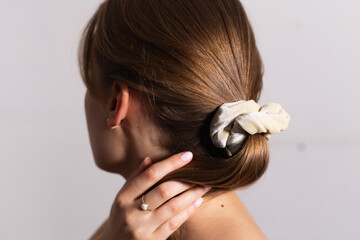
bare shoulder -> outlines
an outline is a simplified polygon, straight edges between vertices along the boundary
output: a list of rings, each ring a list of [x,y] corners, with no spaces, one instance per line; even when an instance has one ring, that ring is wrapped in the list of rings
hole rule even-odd
[[[227,229],[227,231],[221,233],[221,238],[218,239],[231,240],[268,240],[268,238],[262,233],[260,229],[254,229],[252,228],[245,231],[239,231],[239,228],[230,228],[232,229]]]
[[[97,240],[99,236],[100,236],[102,232],[105,227],[105,226],[108,221],[108,219],[106,219],[100,226],[96,231],[89,239],[90,240]]]
[[[223,221],[222,223],[218,222],[216,224],[211,230],[209,230],[208,234],[203,234],[200,236],[196,236],[184,239],[188,240],[219,240],[217,239],[226,240],[269,240],[255,223],[251,221],[246,223],[243,221],[237,221],[234,219],[222,219]]]
[[[225,220],[226,224],[217,223],[220,225],[222,225],[222,227],[217,229],[217,233],[213,233],[214,239],[233,240],[268,240],[264,233],[263,233],[259,227],[255,222],[250,215],[248,216],[241,218],[243,219],[235,218],[229,218]]]
[[[237,195],[236,192],[228,192],[210,200],[206,203],[186,222],[184,230],[186,240],[216,240],[220,239],[225,240],[267,240],[267,238]]]
[[[224,236],[222,239],[250,240],[267,240],[267,238],[258,225],[250,213],[242,202],[237,197],[236,202],[236,207],[232,208],[233,214],[229,218],[230,222],[226,228],[225,232],[221,234]]]

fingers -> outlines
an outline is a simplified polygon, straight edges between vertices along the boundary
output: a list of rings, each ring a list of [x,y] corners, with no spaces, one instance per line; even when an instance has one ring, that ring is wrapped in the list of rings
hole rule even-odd
[[[150,157],[146,157],[141,164],[139,168],[139,171],[138,172],[140,173],[144,170],[151,165],[152,161],[151,161]]]
[[[163,206],[162,205],[157,213],[165,215],[162,217],[172,216],[157,228],[153,233],[156,239],[165,239],[169,236],[185,222],[195,211],[202,203],[203,199],[199,197],[207,192],[209,190],[197,186],[195,191],[189,190],[186,192],[189,196],[186,196],[186,200],[187,204],[190,199],[193,200],[189,205],[185,205],[183,201],[185,196],[181,197],[183,198],[178,197],[170,201]],[[176,211],[177,207],[174,208],[173,206],[178,206],[175,204],[182,204],[186,207],[180,211]]]
[[[138,175],[148,167],[152,164],[152,162],[150,158],[151,157],[146,157],[141,164],[138,169],[137,169],[131,174],[127,180],[127,182],[130,182],[130,180]]]
[[[194,201],[198,199],[202,196],[207,192],[208,192],[210,188],[201,186],[197,186],[190,189],[176,197],[167,202],[158,208],[157,210],[153,211],[154,219],[154,226],[158,226],[170,219],[181,212],[190,205],[191,205],[195,202]]]
[[[165,202],[171,198],[189,189],[195,185],[191,184],[177,181],[169,181],[161,184],[149,192],[144,196],[144,201],[148,204],[150,209],[154,211],[157,208]]]
[[[195,209],[195,205],[190,205],[186,210],[181,212],[168,221],[163,224],[153,233],[155,237],[155,239],[165,239],[169,236],[176,230],[194,213]],[[195,202],[199,203],[196,205],[200,205],[202,202],[202,198],[201,198]]]
[[[123,187],[122,191],[124,195],[126,195],[129,200],[132,201],[137,198],[143,193],[157,182],[166,175],[171,172],[185,165],[191,161],[193,156],[191,152],[181,152],[183,153],[176,154],[162,161],[153,164],[145,170],[141,172],[139,176],[134,177],[131,182]]]

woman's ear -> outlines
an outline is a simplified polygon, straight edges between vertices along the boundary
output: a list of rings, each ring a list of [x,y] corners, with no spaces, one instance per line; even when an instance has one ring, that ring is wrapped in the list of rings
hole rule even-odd
[[[121,120],[125,119],[127,114],[129,102],[129,93],[128,86],[123,83],[115,82],[112,84],[111,91],[111,97],[108,103],[109,116],[107,120],[107,124],[109,128],[115,128],[120,125]]]

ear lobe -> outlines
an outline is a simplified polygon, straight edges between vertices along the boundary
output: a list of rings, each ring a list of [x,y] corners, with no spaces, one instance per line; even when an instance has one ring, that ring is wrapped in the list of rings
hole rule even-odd
[[[121,120],[125,119],[127,114],[129,102],[129,92],[127,84],[115,82],[112,87],[112,97],[109,104],[109,108],[110,114],[108,122],[108,126],[109,128],[113,128],[119,125],[121,121]]]

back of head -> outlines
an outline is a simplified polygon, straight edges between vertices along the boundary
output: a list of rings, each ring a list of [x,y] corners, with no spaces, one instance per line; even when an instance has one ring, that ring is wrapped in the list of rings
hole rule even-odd
[[[268,139],[262,134],[247,134],[239,151],[229,157],[223,149],[215,147],[210,137],[209,130],[211,121],[220,104],[242,100],[251,100],[258,101],[263,86],[262,79],[263,72],[261,59],[256,44],[253,32],[241,3],[237,0],[150,0],[146,1],[136,0],[108,0],[101,4],[85,29],[80,50],[80,63],[83,79],[89,91],[101,99],[103,95],[92,79],[92,67],[90,59],[95,56],[101,70],[101,84],[107,89],[116,81],[122,82],[143,94],[150,118],[158,128],[162,146],[174,153],[189,150],[194,153],[194,159],[189,165],[170,174],[163,180],[176,179],[211,186],[213,192],[231,190],[246,186],[254,182],[262,176],[267,167],[269,158]]]

